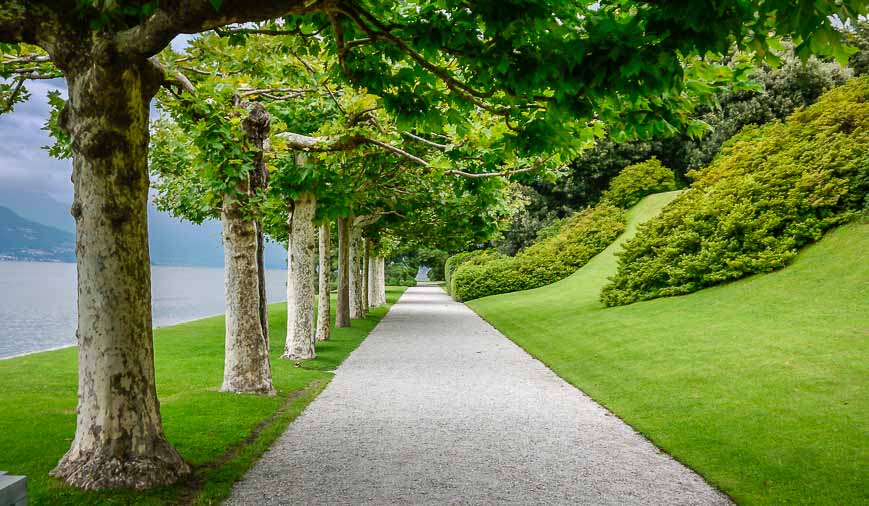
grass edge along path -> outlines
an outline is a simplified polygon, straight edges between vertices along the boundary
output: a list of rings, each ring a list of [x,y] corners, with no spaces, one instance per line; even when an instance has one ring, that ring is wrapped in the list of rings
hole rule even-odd
[[[47,475],[69,446],[75,430],[77,361],[75,347],[50,351],[0,361],[0,470],[28,477],[30,504],[216,504],[230,493],[233,486],[286,428],[325,387],[333,376],[332,372],[370,333],[404,291],[404,287],[389,287],[387,293],[388,305],[372,310],[365,319],[353,320],[350,329],[335,329],[333,312],[332,340],[318,343],[317,358],[300,364],[278,359],[283,350],[286,328],[286,303],[276,303],[269,306],[270,350],[273,380],[278,393],[275,397],[239,395],[217,392],[223,379],[224,319],[218,316],[155,329],[154,334],[157,387],[166,436],[195,470],[190,479],[176,485],[143,492],[130,491],[83,492],[63,485]]]
[[[864,259],[869,247],[869,223],[864,218],[828,232],[820,242],[805,248],[788,268],[678,297],[671,297],[606,309],[598,300],[599,289],[615,268],[614,248],[606,250],[569,278],[543,288],[470,301],[470,307],[513,341],[662,448],[742,504],[869,504],[869,490],[864,473],[869,464],[869,341],[869,266]],[[649,206],[661,195],[648,197],[631,211],[628,234],[658,206]]]

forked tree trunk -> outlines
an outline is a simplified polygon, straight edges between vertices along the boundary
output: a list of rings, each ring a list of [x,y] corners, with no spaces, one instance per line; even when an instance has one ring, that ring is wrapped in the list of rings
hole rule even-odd
[[[288,320],[293,320],[292,333],[287,335],[285,350],[282,358],[297,360],[305,360],[315,358],[314,312],[316,245],[315,229],[313,221],[316,210],[316,199],[312,193],[302,193],[295,201],[293,213],[291,236],[291,272],[293,292],[293,312],[288,314]]]
[[[359,319],[364,318],[365,314],[363,307],[363,295],[364,285],[362,273],[363,268],[364,248],[361,227],[353,226],[350,231],[350,318],[353,319]]]
[[[226,309],[225,324],[226,328],[224,378],[221,391],[237,393],[274,394],[270,367],[268,346],[264,337],[261,317],[259,271],[257,255],[257,232],[255,223],[243,214],[236,196],[225,195],[223,205],[222,217],[225,260],[225,301]]]
[[[320,226],[319,237],[319,285],[317,319],[317,329],[316,336],[318,341],[325,341],[330,339],[330,322],[331,316],[330,297],[331,283],[331,236],[330,223],[327,221]]]
[[[366,239],[362,239],[364,246],[364,252],[362,274],[363,287],[362,292],[362,306],[363,315],[367,315],[368,310],[370,306],[370,285],[369,281],[370,277],[370,242]]]
[[[350,327],[350,294],[349,290],[350,276],[350,225],[351,218],[338,218],[337,222],[338,236],[338,280],[337,287],[336,328],[343,328]]]
[[[71,211],[76,221],[78,380],[78,399],[76,431],[70,448],[50,474],[83,489],[122,488],[142,489],[173,483],[191,470],[164,436],[155,384],[147,219],[148,179],[149,103],[162,79],[146,65],[101,64],[67,69],[69,99],[59,124],[72,138],[74,199]],[[87,61],[91,56],[81,55],[81,61]]]

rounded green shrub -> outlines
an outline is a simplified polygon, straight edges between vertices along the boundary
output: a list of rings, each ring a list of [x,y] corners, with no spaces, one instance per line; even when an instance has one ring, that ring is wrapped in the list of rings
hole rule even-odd
[[[494,249],[485,249],[483,250],[477,250],[459,253],[448,258],[445,263],[444,270],[445,285],[448,293],[452,294],[454,290],[452,280],[453,273],[463,264],[468,263],[475,265],[484,263],[496,258],[503,256]]]
[[[626,209],[632,207],[644,197],[648,195],[675,190],[677,187],[673,171],[664,166],[657,158],[653,157],[643,162],[627,166],[611,181],[609,189],[604,193],[602,198],[616,206]]]
[[[530,289],[550,284],[569,276],[615,240],[624,230],[626,223],[626,212],[606,202],[577,213],[566,221],[558,232],[522,251],[514,257],[498,255],[482,256],[464,260],[451,274],[451,293],[458,300],[464,301],[497,294]]]
[[[869,185],[869,77],[862,77],[830,91],[811,107],[790,116],[785,123],[777,122],[761,127],[747,127],[726,144],[719,155],[706,169],[689,174],[696,181],[659,215],[642,226],[634,239],[628,242],[620,255],[618,272],[602,291],[601,298],[606,305],[620,305],[657,297],[684,294],[756,273],[768,272],[785,266],[803,246],[819,239],[826,230],[844,222],[866,208]]]

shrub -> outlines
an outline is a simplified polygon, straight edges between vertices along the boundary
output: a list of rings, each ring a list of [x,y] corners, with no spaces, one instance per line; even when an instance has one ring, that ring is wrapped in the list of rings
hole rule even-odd
[[[418,266],[411,266],[401,262],[388,262],[385,267],[385,271],[384,275],[385,279],[385,284],[391,286],[416,286],[416,275],[418,271]]]
[[[575,214],[563,225],[558,233],[534,244],[514,257],[495,255],[466,259],[451,273],[452,293],[456,299],[465,301],[496,294],[530,289],[550,284],[567,277],[615,240],[625,227],[626,217],[624,210],[603,202],[597,206]]]
[[[611,181],[609,189],[603,194],[603,199],[619,207],[626,209],[631,207],[637,203],[644,197],[651,194],[675,190],[677,188],[673,171],[665,167],[657,158],[653,157],[643,162],[627,166]]]
[[[757,273],[768,272],[785,266],[801,247],[820,238],[826,230],[847,220],[866,206],[869,187],[869,77],[855,79],[823,96],[816,104],[789,117],[785,123],[775,122],[762,127],[748,127],[726,144],[717,158],[706,169],[690,174],[696,181],[658,216],[641,227],[636,237],[627,243],[619,258],[618,272],[602,292],[601,299],[607,305],[619,305],[657,297],[689,293],[705,287]]]
[[[462,265],[466,263],[477,265],[504,256],[493,249],[485,249],[459,253],[447,259],[445,263],[444,270],[445,285],[447,289],[448,293],[452,294],[454,289],[452,282],[452,277],[456,270]]]

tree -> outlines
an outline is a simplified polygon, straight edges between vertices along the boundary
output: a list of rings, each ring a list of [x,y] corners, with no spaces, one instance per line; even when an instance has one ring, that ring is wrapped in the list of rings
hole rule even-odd
[[[514,134],[499,144],[535,156],[548,145],[570,152],[606,126],[629,135],[667,130],[680,122],[694,101],[687,92],[706,93],[705,85],[731,79],[721,68],[704,64],[701,58],[709,51],[723,53],[732,42],[764,53],[774,35],[800,35],[799,52],[844,53],[829,19],[833,14],[848,22],[866,10],[863,0],[828,2],[774,0],[756,4],[681,1],[658,4],[613,2],[557,3],[488,1],[471,6],[430,0],[409,5],[382,1],[315,2],[290,0],[179,0],[174,2],[65,0],[0,0],[0,43],[33,44],[42,48],[67,80],[70,96],[58,124],[71,141],[79,276],[79,414],[72,448],[53,473],[71,484],[87,488],[130,486],[142,488],[174,481],[189,470],[164,438],[154,386],[146,209],[148,182],[149,102],[168,76],[153,58],[179,33],[196,33],[225,25],[290,16],[274,29],[291,33],[320,31],[319,36],[331,42],[346,74],[363,82],[403,116],[423,116],[423,123],[438,124],[440,118],[426,114],[433,91],[446,86],[450,114],[459,120],[470,104],[496,112]],[[384,72],[397,61],[408,71]]]

